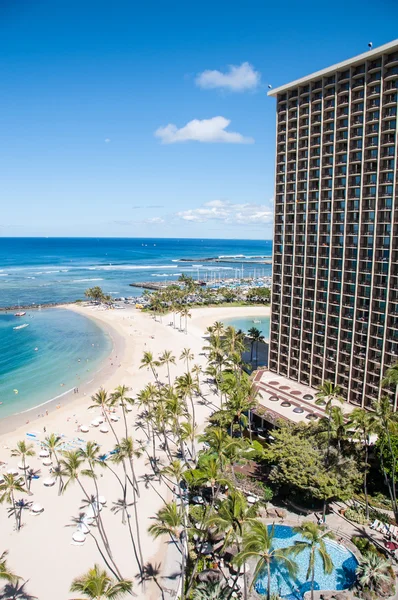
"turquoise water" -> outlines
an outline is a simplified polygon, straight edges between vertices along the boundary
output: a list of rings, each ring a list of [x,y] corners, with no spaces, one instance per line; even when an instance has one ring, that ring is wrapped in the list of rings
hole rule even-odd
[[[81,384],[90,380],[112,348],[111,338],[92,320],[70,311],[62,309],[29,310],[24,317],[16,317],[12,314],[0,314],[0,403],[0,418],[32,408],[52,399]],[[28,322],[28,327],[17,330],[12,328]]]
[[[249,317],[241,317],[237,318],[221,319],[225,326],[232,326],[239,330],[239,329],[247,333],[250,328],[255,327],[261,331],[266,341],[270,340],[269,339],[270,317],[260,317],[253,316]]]
[[[355,581],[355,572],[358,562],[352,553],[342,546],[338,544],[333,540],[325,540],[327,550],[331,557],[334,568],[332,574],[326,576],[323,570],[321,560],[317,555],[315,570],[315,590],[341,590],[350,588]],[[283,598],[289,600],[302,600],[304,593],[311,589],[311,582],[306,579],[309,559],[309,549],[297,555],[298,573],[296,580],[292,580],[281,564],[276,563],[271,565],[271,593],[277,593]],[[302,536],[293,532],[293,528],[276,524],[273,548],[284,548],[293,545],[295,541],[302,541]],[[261,594],[267,594],[267,573],[260,575],[255,585],[257,592]]]
[[[97,285],[101,286],[105,292],[115,296],[134,296],[142,294],[142,289],[128,286],[133,282],[173,281],[183,273],[205,280],[222,277],[233,277],[243,269],[244,275],[270,276],[272,266],[260,263],[272,256],[272,240],[244,240],[101,238],[0,238],[0,307],[38,304],[72,301],[83,298],[85,289]],[[226,262],[201,261],[201,259],[213,259],[219,257]],[[193,258],[194,262],[184,262],[179,259]]]

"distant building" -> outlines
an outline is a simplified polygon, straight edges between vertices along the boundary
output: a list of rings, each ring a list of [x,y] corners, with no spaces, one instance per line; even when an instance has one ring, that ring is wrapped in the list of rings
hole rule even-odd
[[[398,218],[397,151],[398,40],[270,91],[277,100],[275,220],[269,369],[315,388],[327,379],[339,385],[346,400],[367,408],[381,393],[380,382],[387,368],[398,361]],[[391,399],[397,409],[397,396]]]

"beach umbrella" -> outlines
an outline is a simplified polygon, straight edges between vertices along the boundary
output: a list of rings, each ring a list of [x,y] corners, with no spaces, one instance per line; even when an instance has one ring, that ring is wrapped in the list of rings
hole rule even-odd
[[[72,538],[74,542],[76,542],[80,544],[84,543],[86,538],[82,531],[77,530],[73,535]]]
[[[104,433],[108,433],[109,432],[109,428],[105,425],[103,425],[102,427],[101,425],[100,432]]]
[[[47,458],[43,460],[42,463],[45,466],[52,466],[52,464],[53,464],[51,459],[49,458]]]
[[[7,469],[7,474],[13,475],[16,476],[19,474],[18,470],[14,468],[11,468]]]
[[[98,497],[98,501],[101,505],[105,505],[107,501],[105,497],[104,496],[100,496]]]
[[[86,524],[87,523],[81,522],[78,526],[77,531],[81,532],[85,535],[87,535],[89,533],[89,529]]]
[[[37,503],[35,503],[31,508],[31,512],[35,514],[39,514],[44,511],[44,509],[41,504]]]
[[[110,420],[114,422],[118,422],[119,421],[119,417],[116,415],[111,415]]]
[[[25,465],[21,462],[19,463],[18,464],[18,468],[22,470],[25,470],[29,468],[29,464],[25,464]]]
[[[88,433],[89,431],[89,427],[85,425],[83,425],[80,427],[80,431],[84,433]]]
[[[92,422],[91,420],[91,425],[95,427],[98,427],[99,423],[98,420],[93,420]]]
[[[49,487],[53,486],[55,483],[55,479],[53,478],[48,478],[44,480],[43,483],[44,486]]]
[[[96,417],[98,418],[96,419],[99,424],[102,424],[104,422],[104,418],[102,416],[98,416],[100,417]]]
[[[39,457],[42,458],[46,458],[50,456],[48,451],[46,450],[41,450],[39,454]]]

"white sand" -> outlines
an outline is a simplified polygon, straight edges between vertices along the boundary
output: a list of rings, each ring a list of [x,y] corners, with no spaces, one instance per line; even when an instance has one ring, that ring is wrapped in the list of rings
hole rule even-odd
[[[90,396],[102,386],[109,391],[122,384],[130,386],[134,395],[153,379],[151,373],[139,367],[143,352],[149,349],[156,357],[168,348],[178,359],[183,348],[189,347],[195,356],[194,362],[205,366],[205,357],[200,355],[204,344],[203,335],[206,328],[217,320],[243,316],[264,316],[269,314],[269,307],[202,308],[191,310],[192,318],[188,320],[188,333],[181,332],[170,326],[171,316],[162,317],[162,323],[131,307],[121,310],[101,311],[93,307],[67,307],[95,319],[112,334],[115,346],[111,356],[92,382],[80,388],[79,393],[70,399],[62,399],[60,409],[50,403],[29,414],[29,424],[17,417],[8,421],[6,433],[0,433],[0,460],[8,463],[0,468],[0,474],[10,467],[16,467],[19,459],[10,457],[10,450],[18,440],[24,439],[28,441],[27,432],[36,432],[39,440],[52,432],[65,435],[67,439],[80,438],[98,442],[105,453],[113,448],[115,441],[111,432],[104,434],[92,426],[87,435],[77,431],[77,424],[89,424],[101,410],[97,409],[88,411]],[[67,600],[74,596],[68,592],[73,577],[83,573],[96,562],[103,564],[92,539],[88,538],[82,547],[70,545],[76,526],[69,527],[72,516],[79,515],[83,494],[78,485],[71,486],[58,498],[58,485],[46,489],[42,483],[49,475],[49,469],[42,464],[37,455],[29,460],[31,467],[41,469],[41,478],[32,482],[32,497],[24,495],[24,499],[42,504],[44,511],[40,516],[34,516],[25,510],[23,516],[24,527],[18,532],[14,531],[14,519],[8,516],[7,505],[0,506],[0,551],[9,550],[9,563],[13,570],[28,582],[26,591],[42,600]],[[120,495],[115,478],[105,469],[98,478],[99,492],[109,500],[102,515],[115,559],[124,577],[134,579],[134,590],[140,599],[157,600],[160,594],[158,588],[152,584],[146,584],[145,591],[135,578],[138,572],[126,526],[121,525],[121,516],[113,514],[110,509]],[[166,538],[154,540],[146,533],[152,518],[163,502],[156,492],[140,482],[140,498],[137,505],[144,561],[161,566],[163,577],[159,580],[166,589],[175,588],[175,581],[167,578],[176,567],[166,554],[170,546]],[[203,426],[210,412],[209,407],[197,403],[195,410],[199,428]],[[134,428],[137,408],[129,414],[130,432],[135,439],[144,439],[143,431]],[[152,472],[144,457],[136,461],[137,476]],[[176,366],[171,365],[172,378],[185,372],[185,363],[178,360]],[[88,479],[82,480],[89,493],[95,492],[93,482]],[[154,483],[162,496],[170,496],[165,486]],[[124,430],[123,422],[115,424],[116,432],[122,437]],[[166,366],[160,372],[161,378],[166,381]],[[204,392],[209,395],[209,390],[203,385]],[[217,398],[207,397],[217,404]],[[46,415],[37,419],[38,413]],[[133,506],[130,511],[133,518]]]

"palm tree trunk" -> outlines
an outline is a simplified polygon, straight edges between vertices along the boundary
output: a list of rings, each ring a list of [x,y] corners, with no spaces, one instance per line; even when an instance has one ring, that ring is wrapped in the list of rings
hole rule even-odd
[[[311,586],[311,600],[314,600],[314,588],[315,570],[315,563],[312,568]]]
[[[196,422],[196,418],[194,404],[192,394],[189,395],[192,411],[193,428],[194,427],[195,427]]]
[[[367,441],[365,438],[365,461],[364,480],[364,484],[365,508],[365,515],[368,520],[369,517],[369,504],[367,487],[367,483],[368,461],[368,448]]]
[[[169,361],[168,363],[167,361],[168,380],[170,388],[171,386],[170,371]]]
[[[18,532],[20,528],[20,524],[17,513],[16,508],[15,500],[13,492],[11,490],[11,496],[12,504],[14,511],[16,522],[16,529]]]
[[[104,538],[104,534],[100,525],[98,517],[99,513],[99,510],[94,511],[94,516],[100,536],[104,545],[106,551],[112,564],[113,565],[118,576],[119,580],[122,580],[123,578],[115,562],[110,548],[106,540],[108,539]],[[83,485],[78,477],[76,477],[76,481],[77,481],[79,485],[89,504],[91,505],[91,501],[89,496]]]
[[[271,596],[271,575],[270,562],[268,559],[267,564],[267,600],[270,600]]]

